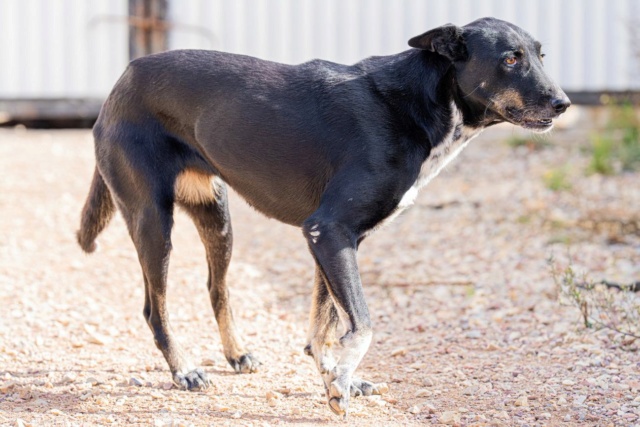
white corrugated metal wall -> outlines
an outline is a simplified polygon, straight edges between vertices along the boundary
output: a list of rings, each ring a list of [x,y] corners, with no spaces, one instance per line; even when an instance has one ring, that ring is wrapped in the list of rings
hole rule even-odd
[[[463,25],[482,16],[492,16],[512,22],[526,29],[543,43],[548,71],[569,91],[640,90],[640,40],[633,42],[631,28],[640,26],[640,0],[628,0],[390,0],[182,0],[169,10],[174,21],[212,30],[212,35],[208,37],[190,30],[177,29],[172,33],[171,48],[198,47],[247,54],[282,62],[295,63],[318,57],[339,62],[352,63],[366,56],[389,54],[407,49],[406,41],[411,37],[448,22]]]
[[[104,98],[128,63],[128,30],[126,18],[128,11],[128,0],[0,0],[0,98]]]
[[[389,54],[407,49],[406,41],[413,36],[447,22],[462,25],[482,16],[493,16],[513,22],[528,30],[544,44],[547,68],[567,91],[640,90],[640,40],[632,41],[632,27],[640,27],[640,0],[274,0],[170,0],[170,19],[175,25],[170,38],[170,48],[207,48],[247,54],[282,62],[297,63],[317,57],[351,64],[366,56]],[[69,97],[104,97],[126,65],[128,52],[126,15],[128,0],[0,0],[0,98]]]

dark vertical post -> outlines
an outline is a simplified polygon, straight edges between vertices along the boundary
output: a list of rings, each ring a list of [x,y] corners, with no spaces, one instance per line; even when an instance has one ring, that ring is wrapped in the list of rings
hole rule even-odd
[[[141,26],[141,22],[145,17],[145,12],[144,7],[145,0],[129,0],[129,59],[132,60],[145,55],[144,40],[144,30]]]
[[[130,60],[150,54],[164,51],[168,49],[167,36],[168,23],[166,22],[168,7],[168,0],[129,0],[129,54]]]
[[[151,4],[151,18],[154,23],[150,30],[149,40],[150,44],[150,49],[149,53],[155,53],[165,51],[168,49],[167,36],[167,20],[168,0],[148,0]]]

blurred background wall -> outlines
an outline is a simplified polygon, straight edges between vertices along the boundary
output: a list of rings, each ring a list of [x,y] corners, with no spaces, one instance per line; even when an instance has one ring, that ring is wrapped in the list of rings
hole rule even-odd
[[[101,103],[131,58],[166,49],[189,48],[213,49],[251,55],[280,62],[297,63],[317,57],[350,64],[367,56],[391,54],[407,49],[406,41],[411,37],[448,22],[463,25],[482,16],[493,16],[510,21],[526,29],[543,43],[548,71],[570,95],[575,103],[599,103],[602,94],[640,92],[640,0],[333,0],[0,0],[0,123],[22,117],[83,117],[90,121],[96,116]]]

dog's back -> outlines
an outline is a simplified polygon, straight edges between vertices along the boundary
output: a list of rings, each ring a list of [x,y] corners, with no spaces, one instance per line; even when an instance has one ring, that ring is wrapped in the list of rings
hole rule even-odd
[[[125,165],[113,166],[122,160],[139,156],[145,150],[153,150],[156,166],[164,168],[164,177],[176,177],[182,170],[189,169],[220,177],[237,191],[253,206],[268,216],[298,226],[318,207],[324,188],[336,169],[358,150],[357,157],[365,155],[355,144],[371,135],[379,138],[390,131],[384,124],[385,108],[372,94],[368,78],[361,68],[316,60],[295,66],[280,64],[245,56],[211,51],[181,50],[148,56],[132,62],[114,88],[103,108],[94,129],[95,141],[99,152],[98,167],[111,189],[122,188],[112,170],[122,171]]]

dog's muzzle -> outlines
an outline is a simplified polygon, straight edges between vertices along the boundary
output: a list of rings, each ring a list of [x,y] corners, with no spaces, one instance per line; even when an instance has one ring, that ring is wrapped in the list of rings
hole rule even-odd
[[[568,109],[571,104],[569,98],[565,96],[551,99],[548,105],[543,107],[538,111],[524,110],[517,108],[507,107],[503,114],[507,120],[511,123],[536,132],[545,132],[549,130],[553,127],[553,119],[557,118]]]

